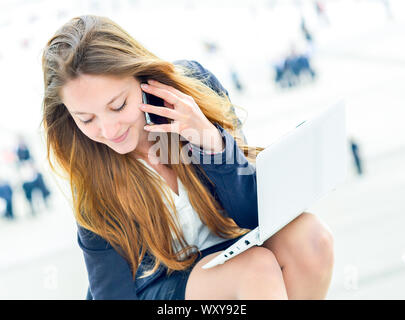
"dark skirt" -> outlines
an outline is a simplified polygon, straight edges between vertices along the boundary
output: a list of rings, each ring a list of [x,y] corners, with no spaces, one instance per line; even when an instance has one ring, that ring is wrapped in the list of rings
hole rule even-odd
[[[188,279],[193,267],[203,258],[208,255],[216,252],[224,250],[241,238],[237,238],[228,240],[203,250],[192,266],[186,270],[180,271],[175,271],[168,275],[165,272],[146,287],[137,293],[139,298],[143,300],[185,300],[185,292]]]

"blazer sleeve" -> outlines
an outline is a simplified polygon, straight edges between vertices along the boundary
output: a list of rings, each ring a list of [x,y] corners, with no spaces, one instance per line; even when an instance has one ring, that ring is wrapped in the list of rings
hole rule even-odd
[[[190,76],[194,77],[202,81],[202,82],[221,95],[225,95],[229,97],[229,93],[222,85],[214,74],[207,69],[202,66],[199,62],[192,60],[177,60],[172,63],[177,65],[181,65],[185,67],[191,71]]]
[[[228,216],[230,217],[242,228],[252,229],[258,226],[257,188],[256,183],[256,171],[254,166],[250,164],[243,153],[238,146],[232,135],[222,128],[218,123],[214,124],[222,135],[225,146],[223,152],[217,153],[212,153],[206,152],[197,146],[190,143],[189,146],[194,163],[199,164],[202,169],[215,186],[213,191],[216,199],[220,201]],[[196,77],[220,95],[226,95],[229,99],[229,93],[222,85],[215,75],[196,61],[191,60],[178,60],[173,64],[181,64],[191,70],[191,76]],[[239,119],[236,125],[239,130],[239,134],[247,145],[247,141],[241,129],[241,123]],[[233,106],[231,111],[235,112]]]
[[[87,299],[91,298],[95,300],[138,299],[136,293],[131,271],[126,260],[116,252],[114,248],[103,239],[92,232],[78,225],[78,243],[83,252],[90,285],[88,290]]]
[[[226,95],[230,101],[229,93],[220,82],[216,76],[210,71],[204,67],[198,62],[193,60],[178,60],[173,62],[175,64],[182,65],[190,70],[190,76],[194,77],[200,80],[218,94],[223,96]],[[238,118],[235,124],[234,124],[237,129],[237,133],[239,137],[241,137],[245,144],[247,144],[247,139],[243,132],[242,127],[242,123],[239,118]],[[235,108],[231,105],[231,112],[235,114]]]
[[[256,170],[254,166],[250,164],[232,136],[224,129],[219,124],[215,124],[222,136],[225,146],[224,152],[212,154],[201,152],[200,148],[190,143],[191,157],[192,161],[200,166],[215,186],[215,190],[216,198],[220,201],[228,216],[232,218],[240,228],[255,229],[258,225],[257,185],[256,182]]]

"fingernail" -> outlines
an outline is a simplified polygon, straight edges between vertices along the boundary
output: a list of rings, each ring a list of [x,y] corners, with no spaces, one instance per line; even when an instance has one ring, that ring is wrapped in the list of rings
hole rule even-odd
[[[141,83],[141,88],[144,88],[142,89],[148,88],[148,85],[144,83],[142,85]]]

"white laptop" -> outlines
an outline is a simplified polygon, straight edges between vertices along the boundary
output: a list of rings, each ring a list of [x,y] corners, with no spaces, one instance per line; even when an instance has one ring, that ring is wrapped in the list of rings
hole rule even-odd
[[[258,227],[248,233],[234,244],[203,266],[204,270],[223,263],[251,247],[256,245],[260,245],[328,193],[336,188],[339,184],[344,182],[347,170],[346,166],[347,144],[345,117],[345,107],[343,102],[339,102],[323,110],[319,115],[301,123],[293,130],[260,152],[256,159],[257,198],[258,202]]]

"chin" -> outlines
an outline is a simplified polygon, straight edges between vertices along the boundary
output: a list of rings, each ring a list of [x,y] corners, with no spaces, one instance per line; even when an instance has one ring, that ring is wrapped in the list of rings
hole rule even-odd
[[[119,154],[125,155],[124,154],[132,153],[131,152],[136,148],[128,147],[130,146],[120,147],[116,147],[114,148],[110,146],[111,150],[112,149]]]
[[[126,152],[125,152],[122,150],[114,148],[110,148],[113,149],[116,153],[121,154],[123,154],[121,155],[128,153]]]

